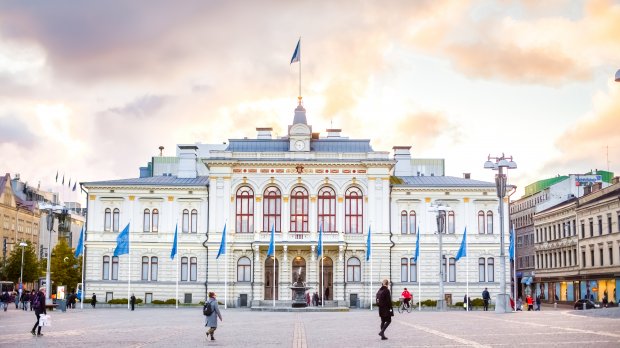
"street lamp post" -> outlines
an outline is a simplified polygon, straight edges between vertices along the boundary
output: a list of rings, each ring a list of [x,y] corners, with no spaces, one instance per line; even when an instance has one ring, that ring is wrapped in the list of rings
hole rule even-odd
[[[55,205],[44,203],[39,203],[39,210],[47,210],[48,214],[46,219],[46,223],[49,234],[48,237],[47,260],[46,267],[46,304],[51,304],[51,240],[54,222],[54,214],[58,212],[62,212],[63,208],[62,206]]]
[[[506,193],[507,174],[504,174],[504,169],[516,169],[517,165],[513,160],[512,156],[505,156],[503,153],[501,156],[497,157],[488,156],[488,160],[485,162],[484,167],[486,169],[499,170],[495,177],[497,196],[499,199],[500,235],[500,265],[501,269],[500,288],[501,293],[498,294],[496,300],[495,313],[502,313],[511,312],[511,308],[509,304],[509,296],[506,292],[506,269],[504,227],[504,200]]]
[[[436,218],[437,222],[437,232],[439,239],[439,298],[437,301],[437,309],[440,311],[444,311],[446,307],[445,306],[444,283],[444,279],[445,267],[443,263],[444,260],[442,236],[445,230],[446,215],[446,211],[452,210],[448,207],[439,205],[430,211],[435,211],[437,214]]]
[[[24,253],[24,247],[28,246],[26,245],[28,244],[22,241],[19,245],[22,249],[21,266],[19,284],[19,289],[20,297],[21,299],[21,294],[23,291],[23,273]]]

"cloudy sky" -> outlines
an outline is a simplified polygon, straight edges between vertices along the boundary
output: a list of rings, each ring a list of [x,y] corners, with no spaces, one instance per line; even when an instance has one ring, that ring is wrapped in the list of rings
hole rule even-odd
[[[22,180],[51,189],[56,171],[81,181],[137,177],[139,168],[164,145],[166,154],[173,155],[176,143],[221,143],[229,138],[256,137],[255,127],[272,127],[281,136],[292,121],[298,90],[298,64],[288,64],[298,39],[302,39],[302,91],[310,125],[324,134],[327,127],[342,128],[344,136],[371,139],[374,150],[391,151],[393,145],[411,145],[414,158],[445,158],[447,175],[459,176],[470,171],[475,179],[492,181],[492,172],[481,169],[488,154],[512,154],[520,167],[510,173],[510,181],[522,188],[533,181],[554,175],[601,169],[620,170],[620,84],[613,81],[614,72],[620,68],[620,2],[608,0],[576,1],[549,0],[445,1],[163,1],[14,1],[0,2],[0,172],[21,173]]]

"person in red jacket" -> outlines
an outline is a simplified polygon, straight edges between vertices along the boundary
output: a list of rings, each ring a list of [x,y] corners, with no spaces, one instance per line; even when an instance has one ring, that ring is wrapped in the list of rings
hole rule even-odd
[[[408,308],[410,307],[410,301],[412,300],[412,296],[410,292],[406,289],[408,288],[404,288],[404,290],[400,296],[404,298],[404,302],[407,309]]]
[[[529,294],[526,298],[527,303],[528,307],[528,311],[532,311],[533,309],[533,299]]]

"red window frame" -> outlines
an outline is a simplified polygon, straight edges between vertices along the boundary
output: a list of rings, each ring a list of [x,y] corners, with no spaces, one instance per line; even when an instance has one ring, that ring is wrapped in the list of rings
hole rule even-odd
[[[254,228],[253,224],[254,210],[254,192],[250,187],[246,186],[242,186],[237,190],[236,199],[236,232],[241,233],[252,233]]]
[[[263,231],[271,231],[272,223],[274,226],[275,232],[281,232],[281,199],[282,197],[280,189],[274,186],[269,186],[271,187],[266,188],[263,195]]]
[[[345,193],[345,233],[358,234],[363,233],[363,195],[362,191],[358,187],[352,186]]]
[[[297,186],[291,191],[290,202],[290,232],[295,233],[303,233],[308,232],[308,199],[309,197],[308,192],[305,188],[301,186]]]
[[[328,186],[324,186],[319,190],[318,195],[318,202],[317,206],[318,216],[318,224],[320,227],[322,223],[323,232],[328,233],[336,233],[336,195],[335,191],[332,187]]]

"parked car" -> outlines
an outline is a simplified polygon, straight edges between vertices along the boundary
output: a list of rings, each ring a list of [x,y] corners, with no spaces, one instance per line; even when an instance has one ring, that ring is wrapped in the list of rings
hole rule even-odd
[[[575,310],[582,310],[584,307],[584,302],[585,304],[585,308],[588,309],[600,308],[600,304],[599,304],[587,299],[580,299],[575,302],[574,307]]]

